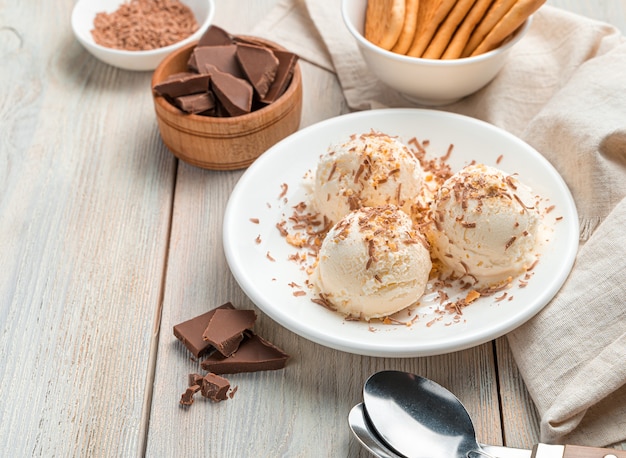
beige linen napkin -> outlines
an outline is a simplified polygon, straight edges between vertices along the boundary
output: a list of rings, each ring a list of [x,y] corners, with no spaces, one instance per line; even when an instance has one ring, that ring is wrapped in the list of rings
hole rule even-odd
[[[518,366],[541,417],[541,441],[602,446],[626,440],[626,41],[615,27],[544,5],[535,15],[529,32],[513,49],[505,67],[487,87],[457,103],[439,109],[463,114],[487,121],[520,137],[543,154],[560,172],[573,194],[580,216],[582,246],[571,274],[563,288],[546,308],[526,324],[507,336]],[[282,0],[255,29],[255,34],[275,40],[298,54],[301,58],[336,74],[349,107],[353,110],[415,106],[377,80],[368,70],[353,39],[342,23],[339,0]]]

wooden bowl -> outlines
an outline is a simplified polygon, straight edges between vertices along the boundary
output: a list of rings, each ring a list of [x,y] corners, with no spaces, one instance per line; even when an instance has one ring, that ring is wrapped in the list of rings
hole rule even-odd
[[[176,157],[192,165],[207,169],[218,170],[234,170],[247,167],[258,157],[277,142],[298,130],[301,118],[302,102],[302,85],[301,72],[297,62],[289,87],[275,102],[260,109],[244,115],[233,117],[212,117],[184,113],[161,96],[157,96],[153,90],[153,99],[158,125],[163,142]],[[187,62],[196,44],[194,42],[167,56],[154,72],[152,79],[152,88],[172,74],[187,70]],[[242,36],[246,41],[260,44],[279,50],[285,49],[270,41],[256,37]]]

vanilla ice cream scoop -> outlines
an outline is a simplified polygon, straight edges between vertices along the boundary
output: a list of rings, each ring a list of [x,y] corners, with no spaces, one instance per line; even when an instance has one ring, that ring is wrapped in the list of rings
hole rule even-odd
[[[322,244],[316,269],[313,276],[314,283],[319,290],[324,301],[331,307],[348,316],[367,320],[371,318],[387,316],[416,303],[424,293],[432,265],[426,239],[413,226],[410,217],[403,211],[392,205],[365,207],[349,213],[330,230]]]
[[[492,286],[506,282],[530,268],[538,259],[542,218],[539,208],[540,198],[534,195],[531,189],[516,178],[496,168],[480,164],[465,167],[447,180],[439,189],[432,204],[432,214],[433,224],[427,235],[432,247],[433,256],[457,275],[479,286]]]
[[[348,213],[364,206],[376,206],[388,204],[396,205],[409,214],[420,193],[424,179],[424,173],[419,161],[406,146],[397,139],[381,133],[372,132],[353,136],[349,141],[332,146],[319,160],[315,176],[313,200],[318,211],[332,222],[335,223]]]

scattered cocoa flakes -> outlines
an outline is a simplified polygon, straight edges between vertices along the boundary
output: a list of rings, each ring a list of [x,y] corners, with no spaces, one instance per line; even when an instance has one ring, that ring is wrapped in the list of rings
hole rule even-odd
[[[269,251],[266,254],[266,258],[273,262],[275,262],[275,260],[271,255]]]
[[[441,158],[443,162],[444,161],[447,161],[450,157],[453,151],[454,145],[452,144],[450,144],[445,155]]]
[[[435,324],[436,321],[438,321],[438,318],[435,318],[425,324],[427,325],[425,326],[430,327]]]
[[[425,155],[426,151],[424,147],[428,144],[428,139],[423,142],[427,144],[423,146],[423,144],[418,141],[416,137],[412,137],[408,142],[408,144],[415,147],[421,155]]]
[[[505,251],[512,246],[515,241],[517,237],[516,236],[512,236],[507,242],[505,245]]]
[[[517,190],[517,185],[516,185],[513,177],[509,175],[505,177],[505,180],[508,186],[514,190]]]
[[[282,221],[278,223],[277,222],[276,226],[279,231],[281,235],[286,237],[288,235],[288,231],[285,229],[286,221]]]
[[[528,272],[530,272],[535,268],[539,261],[538,259],[534,259],[536,260],[525,270]]]
[[[283,198],[286,194],[288,190],[288,185],[287,183],[283,183],[282,185],[281,183],[281,192],[278,197],[279,199]]]
[[[255,224],[259,224],[260,222],[261,221],[257,218],[249,218],[249,221]]]
[[[256,237],[255,242],[256,244],[260,244],[262,242],[260,234]]]
[[[332,311],[336,311],[336,309],[332,304],[325,296],[324,294],[320,293],[318,298],[312,298],[311,301],[328,309]]]
[[[508,293],[506,292],[505,291],[502,295],[495,298],[493,299],[497,302],[499,302],[503,300],[507,297]]]

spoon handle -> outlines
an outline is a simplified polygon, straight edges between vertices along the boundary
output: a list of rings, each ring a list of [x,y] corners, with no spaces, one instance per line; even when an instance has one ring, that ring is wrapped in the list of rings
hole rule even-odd
[[[590,447],[571,445],[557,445],[537,444],[533,449],[531,458],[626,458],[626,451],[622,451],[618,450]]]
[[[626,458],[626,451],[589,447],[566,445],[563,454],[563,458]]]

